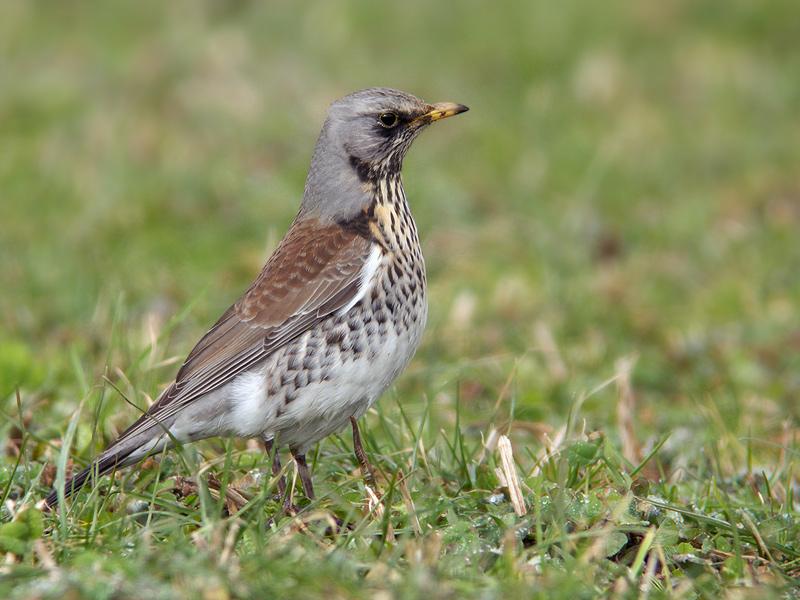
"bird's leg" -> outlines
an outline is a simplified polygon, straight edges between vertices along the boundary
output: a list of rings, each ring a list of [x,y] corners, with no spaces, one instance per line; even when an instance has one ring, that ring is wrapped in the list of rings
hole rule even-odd
[[[272,474],[274,478],[280,475],[280,477],[277,482],[279,497],[284,498],[286,491],[286,476],[281,474],[281,464],[279,455],[277,449],[275,450],[272,462]],[[268,456],[273,453],[274,441],[275,440],[272,439],[263,441],[266,452]]]
[[[351,415],[350,420],[352,426],[354,451],[366,484],[370,486],[377,493],[376,479],[374,470],[368,459],[362,444],[359,428],[355,417]]]
[[[303,489],[306,496],[309,500],[314,500],[315,497],[311,475],[306,461],[305,454],[296,453],[293,449],[292,454],[297,466],[298,473],[300,477]]]

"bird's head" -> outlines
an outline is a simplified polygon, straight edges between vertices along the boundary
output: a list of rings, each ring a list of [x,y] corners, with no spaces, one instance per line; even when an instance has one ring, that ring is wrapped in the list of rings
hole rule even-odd
[[[348,154],[348,160],[356,166],[368,167],[377,173],[392,174],[399,171],[402,165],[402,160],[413,141],[422,130],[435,121],[467,111],[467,107],[459,104],[449,103],[429,104],[410,94],[389,88],[370,88],[349,95],[333,103],[329,110],[326,126],[330,143],[338,145],[338,150]]]
[[[390,88],[369,88],[348,95],[334,102],[330,107],[316,146],[305,190],[304,207],[317,209],[321,212],[352,213],[358,203],[355,191],[360,190],[362,194],[365,187],[379,178],[397,175],[401,169],[404,156],[419,133],[433,122],[468,111],[465,105],[450,103],[429,104],[411,94]],[[327,207],[332,195],[336,196],[339,206]],[[321,193],[321,187],[327,191],[324,198]]]

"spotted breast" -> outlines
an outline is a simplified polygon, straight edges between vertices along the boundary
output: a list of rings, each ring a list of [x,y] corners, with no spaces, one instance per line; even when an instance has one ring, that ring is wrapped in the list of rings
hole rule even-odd
[[[416,227],[399,176],[381,179],[375,186],[374,202],[355,222],[339,224],[370,239],[370,257],[364,266],[360,292],[349,305],[269,358],[260,369],[245,376],[239,388],[231,392],[231,400],[238,409],[231,412],[233,434],[243,436],[260,435],[268,440],[273,438],[301,453],[321,439],[346,426],[351,416],[360,417],[405,368],[419,345],[427,316],[425,267]]]

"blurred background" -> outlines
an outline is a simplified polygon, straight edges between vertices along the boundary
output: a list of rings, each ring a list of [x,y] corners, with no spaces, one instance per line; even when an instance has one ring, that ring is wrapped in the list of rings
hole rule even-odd
[[[633,422],[641,445],[671,430],[674,452],[725,436],[736,449],[751,435],[766,461],[776,458],[775,444],[794,434],[800,415],[800,242],[800,118],[800,21],[794,0],[694,2],[421,2],[184,2],[3,2],[0,29],[0,389],[5,415],[16,412],[14,390],[18,387],[30,427],[45,439],[59,438],[79,401],[106,376],[141,405],[167,383],[192,344],[252,280],[297,210],[311,151],[329,102],[356,89],[379,85],[401,88],[430,100],[469,104],[471,112],[432,129],[416,143],[405,165],[405,185],[418,222],[429,269],[431,318],[424,344],[408,372],[389,395],[418,414],[426,399],[432,402],[431,435],[454,418],[458,402],[468,423],[480,427],[500,397],[513,402],[506,416],[535,432],[556,429],[581,397],[586,428],[616,432],[617,389],[600,384],[629,369]],[[118,397],[108,397],[101,433],[109,438],[137,414]],[[88,417],[78,439],[84,450],[92,433]]]

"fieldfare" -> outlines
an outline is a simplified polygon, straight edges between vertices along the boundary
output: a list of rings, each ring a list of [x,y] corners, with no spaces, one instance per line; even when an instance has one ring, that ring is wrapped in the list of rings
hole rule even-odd
[[[420,342],[427,315],[425,266],[415,225],[401,181],[402,162],[415,137],[431,123],[467,111],[467,106],[451,103],[429,104],[410,94],[387,88],[372,88],[349,95],[331,104],[314,151],[299,211],[286,234],[252,285],[219,319],[191,351],[174,380],[148,410],[85,468],[68,481],[63,492],[67,497],[93,478],[132,464],[174,445],[216,436],[259,438],[274,455],[273,472],[280,472],[276,448],[287,446],[294,457],[306,497],[315,498],[305,454],[315,443],[351,423],[357,457],[366,478],[372,473],[360,440],[357,421],[405,368]],[[61,490],[53,489],[46,499],[47,507],[57,506]]]

